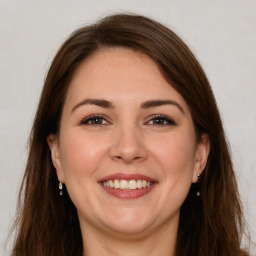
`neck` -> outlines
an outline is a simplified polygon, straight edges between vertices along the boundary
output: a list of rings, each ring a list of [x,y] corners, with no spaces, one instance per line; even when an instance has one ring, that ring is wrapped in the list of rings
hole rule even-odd
[[[174,255],[176,239],[177,237],[178,222],[174,222],[173,225],[166,225],[155,230],[151,230],[150,232],[145,232],[142,234],[116,234],[108,232],[104,232],[97,230],[92,230],[92,226],[88,229],[88,226],[84,228],[81,227],[83,240],[84,248],[83,256],[148,256],[172,256]],[[86,230],[88,232],[82,232]]]

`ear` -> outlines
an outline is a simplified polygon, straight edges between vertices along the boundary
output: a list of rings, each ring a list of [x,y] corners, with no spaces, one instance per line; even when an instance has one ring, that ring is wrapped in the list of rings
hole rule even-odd
[[[55,134],[50,134],[47,138],[47,142],[49,146],[51,152],[51,156],[52,162],[56,170],[57,176],[58,176],[58,180],[62,183],[66,182],[64,180],[64,178],[63,171],[61,162],[60,149],[58,140]]]
[[[192,182],[195,183],[198,181],[198,176],[201,175],[207,163],[208,157],[210,150],[210,139],[208,134],[203,134],[200,139],[198,143],[197,143],[195,155],[195,163],[194,167],[193,178]]]

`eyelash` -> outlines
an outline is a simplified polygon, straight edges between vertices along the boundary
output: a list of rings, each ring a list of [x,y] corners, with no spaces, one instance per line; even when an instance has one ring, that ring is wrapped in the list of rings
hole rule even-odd
[[[159,124],[155,123],[154,123],[150,125],[159,126],[166,126],[171,125],[176,126],[177,124],[174,120],[170,119],[170,118],[163,115],[154,115],[147,123],[147,124],[152,121],[157,121],[161,120],[161,123],[157,123]]]
[[[175,121],[163,115],[153,115],[150,120],[146,122],[147,125],[160,126],[166,126],[171,125],[176,126],[177,124]],[[109,123],[103,115],[92,115],[84,119],[80,122],[80,125],[108,125]],[[153,121],[154,122],[158,121],[156,122],[160,121],[160,123],[153,123],[151,124],[149,123]],[[102,123],[104,121],[107,123]]]
[[[92,123],[92,121],[101,120],[101,121],[105,120],[108,124],[109,122],[103,117],[105,116],[99,115],[92,115],[84,119],[80,122],[80,125],[107,125],[103,123]]]

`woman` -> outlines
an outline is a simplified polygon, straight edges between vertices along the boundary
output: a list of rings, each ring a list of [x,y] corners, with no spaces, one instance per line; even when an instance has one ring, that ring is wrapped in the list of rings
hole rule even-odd
[[[85,255],[178,255],[237,256],[249,254],[240,248],[241,236],[243,232],[243,219],[235,177],[225,136],[216,103],[208,81],[201,67],[186,45],[169,29],[154,21],[142,16],[118,14],[106,17],[95,24],[81,28],[73,33],[62,46],[53,61],[47,76],[36,115],[30,139],[30,150],[21,192],[19,217],[17,221],[18,232],[12,256],[31,255]]]

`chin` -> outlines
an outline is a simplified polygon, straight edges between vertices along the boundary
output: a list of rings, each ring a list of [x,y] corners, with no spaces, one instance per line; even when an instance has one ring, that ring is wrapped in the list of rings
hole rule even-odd
[[[117,211],[116,213],[104,220],[102,220],[106,227],[113,232],[115,232],[124,235],[137,235],[145,233],[149,230],[154,226],[155,220],[154,216],[150,215],[150,216],[145,212],[132,209],[122,209],[124,210],[118,213]]]

